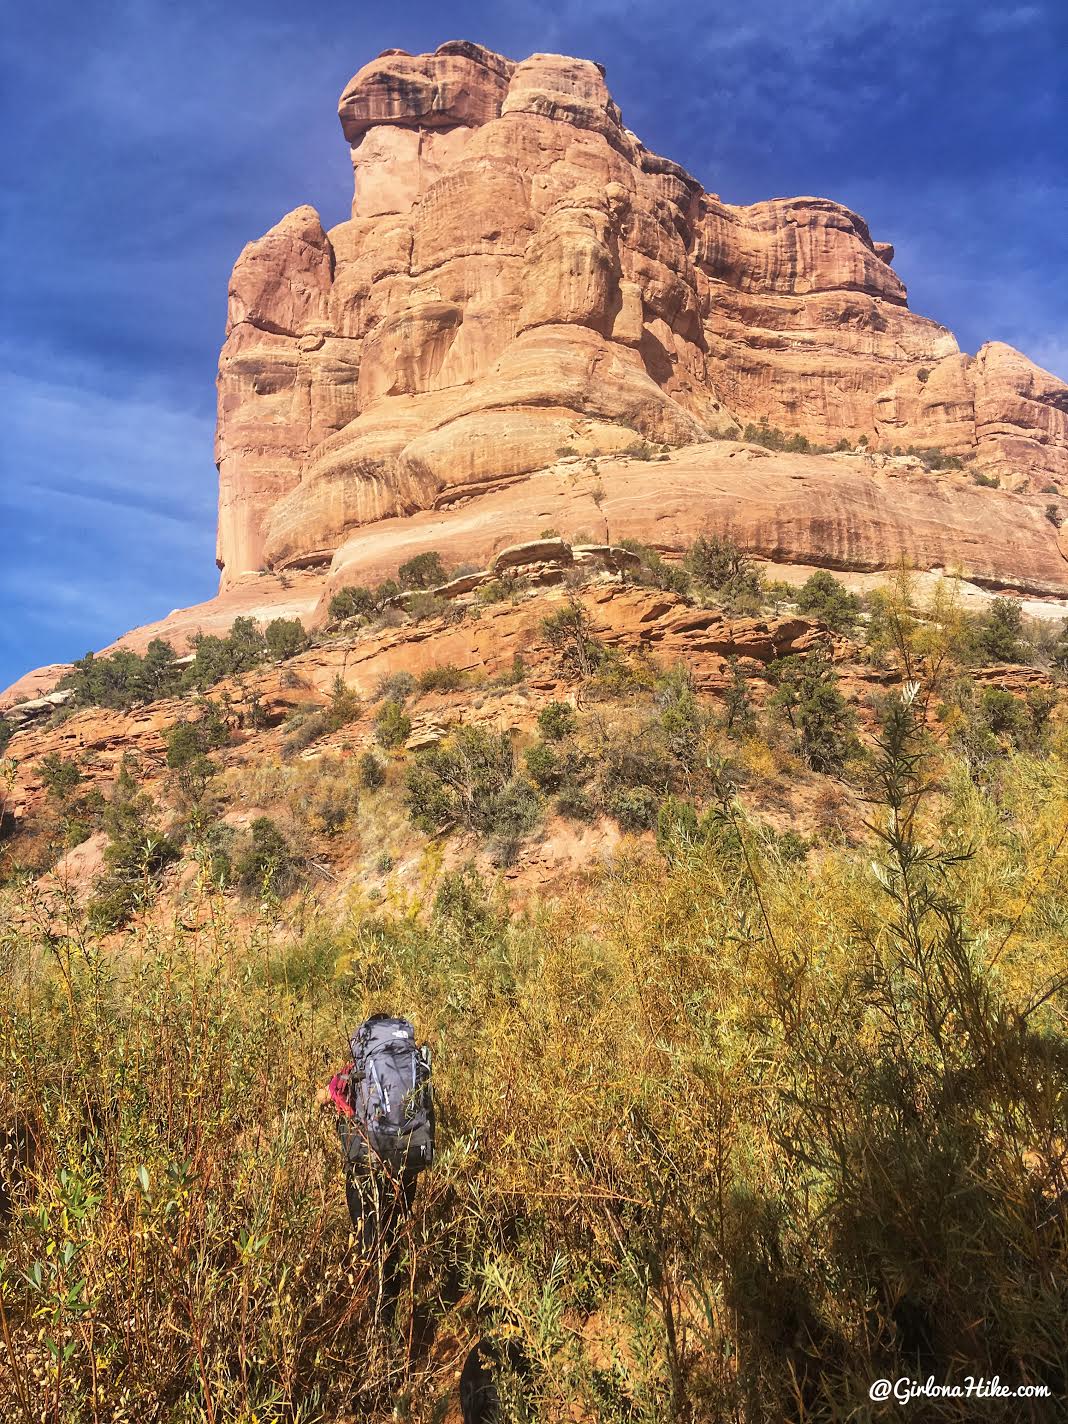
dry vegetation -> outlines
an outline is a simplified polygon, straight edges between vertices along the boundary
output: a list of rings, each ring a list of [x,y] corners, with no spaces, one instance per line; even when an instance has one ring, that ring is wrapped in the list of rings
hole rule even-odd
[[[202,773],[174,791],[192,884],[145,918],[135,894],[127,931],[101,935],[74,902],[49,904],[31,882],[9,885],[0,920],[0,1118],[7,1161],[0,1204],[0,1418],[27,1421],[297,1421],[454,1419],[456,1368],[478,1335],[521,1341],[531,1369],[511,1419],[779,1424],[869,1419],[872,1379],[983,1376],[1068,1392],[1064,1321],[1068,1316],[1068,974],[1068,730],[1057,705],[984,703],[966,675],[975,629],[951,604],[919,612],[902,582],[871,613],[868,656],[917,680],[882,704],[875,736],[857,737],[826,665],[780,669],[758,706],[743,678],[715,709],[694,695],[685,672],[608,656],[572,610],[556,622],[560,660],[585,681],[584,711],[550,702],[523,748],[472,731],[411,757],[395,749]],[[311,1099],[354,1024],[375,1008],[408,1014],[434,1050],[442,1154],[421,1187],[405,1250],[407,1281],[396,1331],[374,1319],[368,1267],[352,1253],[334,1133]],[[442,836],[520,856],[536,815],[611,816],[638,835],[570,892],[510,905],[490,859],[442,874]],[[287,913],[288,874],[348,843],[366,868],[415,824],[434,834],[420,843],[422,879],[356,881],[343,914]],[[123,848],[109,871],[152,900],[161,807],[137,823],[133,788],[109,813]],[[754,815],[789,778],[809,780],[818,811],[811,839]],[[1052,1420],[1056,1401],[984,1403],[988,1418]],[[962,1400],[912,1417],[973,1419],[976,1403]],[[390,685],[375,704],[402,713],[417,689]],[[210,753],[187,733],[179,772]],[[218,818],[236,806],[254,819],[222,834]]]

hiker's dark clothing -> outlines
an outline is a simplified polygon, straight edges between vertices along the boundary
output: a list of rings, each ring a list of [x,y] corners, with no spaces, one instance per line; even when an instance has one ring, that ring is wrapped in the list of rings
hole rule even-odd
[[[381,1172],[349,1166],[346,1172],[346,1200],[356,1242],[362,1256],[376,1271],[376,1295],[379,1313],[386,1324],[392,1323],[401,1286],[400,1266],[403,1254],[405,1228],[410,1217],[416,1192],[416,1176],[410,1173],[397,1178]]]

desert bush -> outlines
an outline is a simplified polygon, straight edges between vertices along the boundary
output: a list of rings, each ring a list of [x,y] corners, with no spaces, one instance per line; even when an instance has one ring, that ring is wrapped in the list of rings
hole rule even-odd
[[[180,797],[189,804],[197,804],[203,800],[208,784],[219,768],[210,758],[209,753],[225,745],[229,739],[229,730],[217,705],[206,698],[200,708],[200,715],[194,719],[180,719],[164,733],[167,765],[172,775],[172,782]]]
[[[362,703],[357,689],[347,686],[340,673],[335,675],[331,690],[330,700],[325,710],[326,722],[326,729],[332,733],[360,719],[362,713]]]
[[[498,578],[494,578],[479,586],[475,591],[475,600],[477,605],[489,605],[504,601],[516,591],[511,582]]]
[[[167,641],[156,638],[150,641],[143,656],[122,648],[113,654],[97,657],[91,651],[74,663],[58,684],[59,688],[73,690],[75,703],[82,706],[94,705],[126,709],[140,702],[147,702],[175,693],[181,685],[180,669],[175,668],[176,655],[173,648]]]
[[[826,570],[818,570],[810,576],[796,593],[796,600],[799,611],[816,617],[837,631],[847,633],[855,628],[861,609],[861,599],[848,591],[842,583]]]
[[[656,550],[633,539],[622,539],[619,545],[638,555],[641,561],[641,567],[638,577],[639,581],[684,597],[689,594],[692,582],[690,576],[684,568],[667,560]]]
[[[467,676],[465,670],[452,664],[437,664],[426,669],[419,675],[418,684],[420,691],[454,691],[464,686]]]
[[[345,586],[334,593],[329,601],[328,610],[331,621],[343,621],[353,618],[369,619],[377,610],[378,605],[375,595],[365,586]]]
[[[1022,608],[1019,599],[1008,597],[999,597],[992,600],[987,610],[979,621],[975,635],[977,655],[980,659],[993,662],[1018,663],[1028,660],[1030,649],[1024,638],[1024,626]]]
[[[381,704],[375,716],[374,729],[374,736],[379,745],[387,749],[395,749],[404,745],[411,733],[412,721],[400,702],[390,699]]]
[[[404,612],[411,621],[420,622],[432,618],[449,618],[457,612],[449,601],[429,591],[416,591],[404,602]]]
[[[756,611],[759,607],[762,589],[759,571],[748,553],[729,539],[712,534],[699,536],[687,553],[685,566],[698,586],[716,598],[728,611],[741,612]]]
[[[335,757],[324,756],[317,761],[309,776],[296,781],[288,797],[288,808],[300,824],[313,834],[333,838],[355,825],[359,809],[358,778],[349,764]]]
[[[287,718],[281,741],[282,756],[287,758],[295,756],[312,745],[329,731],[329,720],[326,710],[295,710]]]
[[[70,801],[83,779],[82,769],[75,760],[63,757],[60,753],[50,752],[38,762],[38,775],[49,799],[62,807]]]
[[[936,472],[947,470],[962,470],[963,462],[960,457],[947,454],[938,447],[922,447],[910,446],[905,453],[919,461],[927,471]]]
[[[406,783],[408,809],[414,823],[431,832],[447,822],[455,822],[469,830],[504,843],[513,843],[531,831],[539,816],[541,804],[533,785],[516,774],[515,751],[507,734],[496,735],[478,727],[463,726],[442,743],[421,753],[409,770]]]
[[[306,649],[310,641],[300,619],[295,617],[290,619],[277,618],[269,622],[264,629],[264,639],[267,657],[273,661],[282,661],[295,656]]]
[[[756,715],[749,688],[749,681],[742,669],[737,658],[729,659],[730,680],[724,692],[724,728],[730,736],[743,736],[753,729],[756,719]]]
[[[416,692],[418,685],[416,679],[410,672],[404,670],[382,676],[376,686],[371,699],[376,702],[387,700],[403,703]]]
[[[303,870],[303,861],[288,839],[272,819],[266,816],[257,816],[251,823],[246,834],[233,859],[233,866],[236,883],[245,894],[284,898],[297,887]]]
[[[1060,673],[1068,672],[1068,620],[1064,621],[1050,649],[1050,659],[1053,666]]]
[[[683,663],[678,663],[668,672],[657,678],[654,690],[654,701],[659,713],[659,723],[664,733],[668,755],[685,771],[692,773],[702,755],[707,719],[698,704],[689,670]]]
[[[359,761],[359,773],[360,783],[366,790],[377,790],[385,784],[386,778],[386,770],[385,763],[371,751],[365,751]]]
[[[594,822],[600,813],[599,803],[586,787],[578,783],[564,782],[554,801],[554,808],[560,816],[584,823]]]
[[[577,598],[571,597],[562,608],[541,620],[542,635],[557,654],[562,668],[567,675],[582,678],[590,677],[604,659],[604,648],[592,634],[590,617],[584,606]]]
[[[854,713],[838,689],[837,676],[826,657],[818,654],[788,656],[769,665],[768,676],[777,689],[771,703],[783,712],[796,735],[799,754],[816,772],[837,773],[858,748],[854,731],[855,719]]]
[[[544,741],[539,741],[525,751],[524,758],[528,775],[533,783],[542,791],[554,791],[560,788],[565,776],[562,760],[554,747]]]
[[[537,724],[542,737],[547,741],[560,741],[573,733],[577,725],[577,719],[574,708],[570,704],[558,701],[552,701],[545,705],[538,714]]]
[[[104,853],[105,870],[94,886],[88,905],[88,920],[94,931],[102,933],[121,928],[140,909],[153,901],[163,869],[180,857],[180,846],[160,828],[157,808],[151,797],[139,788],[130,759],[124,758],[110,799],[103,813],[103,823],[109,837]]]
[[[608,795],[606,808],[624,831],[636,832],[652,828],[656,823],[660,801],[656,793],[646,786],[617,786]]]
[[[105,804],[102,794],[94,787],[85,788],[85,778],[79,762],[52,751],[38,762],[38,772],[45,791],[49,808],[56,819],[62,843],[69,848],[84,841],[101,822]]]
[[[415,556],[399,567],[397,576],[400,587],[405,590],[428,590],[447,582],[447,574],[440,555],[437,551],[428,551]]]

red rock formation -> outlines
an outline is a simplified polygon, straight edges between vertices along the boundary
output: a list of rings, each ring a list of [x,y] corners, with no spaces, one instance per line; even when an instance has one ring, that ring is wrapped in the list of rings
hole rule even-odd
[[[759,418],[823,442],[865,436],[886,446],[936,446],[972,456],[1020,488],[1068,480],[1068,388],[1001,344],[964,357],[949,331],[909,311],[889,243],[874,243],[861,217],[825,199],[799,198],[738,207],[723,203],[677,165],[648,151],[624,126],[597,64],[546,54],[516,64],[474,44],[453,41],[429,56],[389,51],[357,73],[338,107],[356,175],[352,218],[326,234],[313,208],[299,208],[242,253],[234,270],[219,378],[220,562],[226,583],[248,571],[325,562],[354,530],[508,484],[548,465],[562,446],[619,450],[640,436],[678,446],[705,439],[710,429]]]

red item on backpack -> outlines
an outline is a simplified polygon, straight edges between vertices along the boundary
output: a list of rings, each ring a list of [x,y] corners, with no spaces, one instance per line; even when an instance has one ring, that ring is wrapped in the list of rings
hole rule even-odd
[[[350,1063],[342,1072],[335,1075],[328,1084],[328,1093],[337,1111],[346,1117],[354,1117],[354,1111],[348,1099],[349,1075],[352,1067]]]

